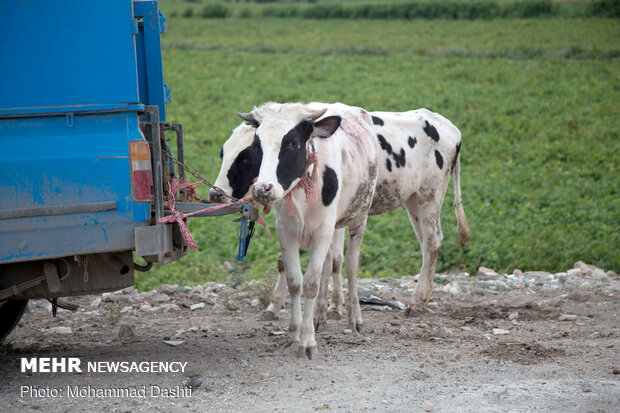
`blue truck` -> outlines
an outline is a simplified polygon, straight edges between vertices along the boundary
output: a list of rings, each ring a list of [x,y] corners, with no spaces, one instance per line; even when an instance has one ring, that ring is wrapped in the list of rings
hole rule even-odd
[[[133,285],[134,270],[147,271],[153,263],[165,264],[181,258],[188,250],[176,223],[160,224],[159,219],[171,213],[165,205],[169,180],[184,180],[182,125],[167,123],[165,103],[169,102],[169,90],[163,81],[160,33],[166,32],[166,20],[155,1],[109,0],[9,0],[0,2],[0,208],[0,343],[20,320],[29,299],[46,298],[52,302],[54,315],[57,307],[75,309],[74,305],[62,297],[117,290]],[[218,211],[217,215],[241,212],[240,259],[244,255],[249,241],[248,226],[256,216],[256,210],[247,204]],[[204,204],[186,203],[182,192],[175,208],[186,213],[205,208]],[[134,262],[134,255],[143,257],[147,264],[142,266]]]

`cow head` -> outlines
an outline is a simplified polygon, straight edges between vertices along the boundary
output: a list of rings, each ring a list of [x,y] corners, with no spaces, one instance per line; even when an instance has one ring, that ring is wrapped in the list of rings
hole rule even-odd
[[[253,197],[264,205],[268,205],[282,198],[295,187],[306,171],[307,155],[307,142],[312,137],[326,138],[332,135],[339,127],[341,120],[341,116],[329,116],[318,120],[327,110],[314,110],[303,104],[286,104],[268,103],[247,114],[238,114],[245,120],[256,126],[256,136],[260,143],[263,154],[257,179],[252,188]]]
[[[232,134],[224,144],[221,150],[220,155],[222,162],[220,171],[216,181],[215,186],[221,189],[225,194],[212,188],[209,195],[211,201],[218,202],[222,202],[227,201],[225,195],[231,196],[238,199],[244,197],[249,191],[254,181],[258,175],[263,156],[261,144],[256,133],[256,128],[251,125],[242,124],[233,130]]]

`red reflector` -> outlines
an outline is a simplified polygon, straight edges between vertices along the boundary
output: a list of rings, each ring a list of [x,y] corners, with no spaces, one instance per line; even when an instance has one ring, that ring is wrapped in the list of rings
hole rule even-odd
[[[152,198],[153,190],[153,181],[152,174],[151,170],[133,170],[133,198],[136,200],[149,200]]]

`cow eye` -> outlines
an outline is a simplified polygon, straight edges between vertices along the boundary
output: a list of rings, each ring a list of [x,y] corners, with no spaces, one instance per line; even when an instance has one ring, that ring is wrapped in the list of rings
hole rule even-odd
[[[292,140],[294,141],[289,142],[289,147],[292,149],[298,149],[299,145],[297,141],[296,140]]]

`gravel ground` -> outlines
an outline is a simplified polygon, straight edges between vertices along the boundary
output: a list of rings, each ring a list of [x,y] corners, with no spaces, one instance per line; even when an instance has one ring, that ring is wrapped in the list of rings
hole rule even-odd
[[[269,296],[265,283],[253,282],[235,287],[212,283],[190,287],[163,285],[156,291],[140,293],[131,288],[116,293],[73,298],[81,307],[75,314],[62,310],[53,319],[48,301],[32,301],[20,324],[0,351],[0,410],[9,412],[36,411],[279,411],[482,412],[528,412],[532,411],[583,412],[620,412],[620,299],[620,276],[579,262],[573,269],[557,274],[534,272],[500,274],[482,267],[476,277],[463,273],[438,275],[435,280],[434,299],[426,313],[406,319],[401,312],[382,305],[368,306],[363,313],[365,332],[361,335],[346,330],[346,320],[329,320],[326,330],[317,333],[318,353],[312,361],[296,357],[294,349],[283,347],[289,314],[283,310],[278,321],[260,321],[264,299]],[[400,286],[411,278],[396,280],[363,279],[360,283],[360,295],[407,303],[410,292]],[[78,357],[83,372],[20,372],[21,359]],[[89,371],[86,365],[97,362],[155,363],[172,361],[179,372],[136,371],[123,372]]]

